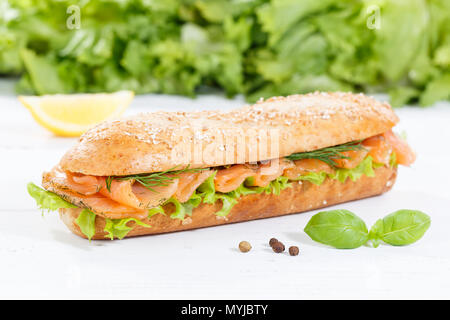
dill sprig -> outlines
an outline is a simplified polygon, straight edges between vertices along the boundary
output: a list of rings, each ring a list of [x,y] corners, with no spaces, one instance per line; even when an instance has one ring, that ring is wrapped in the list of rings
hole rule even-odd
[[[153,192],[158,192],[153,188],[161,186],[169,186],[174,180],[178,178],[181,173],[194,172],[198,172],[207,169],[203,168],[189,168],[189,164],[186,168],[178,170],[174,170],[180,166],[176,166],[165,171],[147,174],[143,174],[124,176],[115,176],[117,177],[110,176],[106,178],[106,185],[109,192],[111,192],[111,183],[113,179],[120,181],[133,180],[139,183],[145,187]]]
[[[344,155],[343,152],[360,150],[365,148],[361,145],[362,140],[358,140],[335,146],[328,147],[312,151],[292,154],[286,158],[290,160],[313,159],[317,159],[322,161],[328,164],[333,167],[336,167],[335,159],[349,159],[350,157]]]
[[[105,183],[108,191],[111,193],[111,185],[113,178],[113,176],[109,176],[105,179]]]

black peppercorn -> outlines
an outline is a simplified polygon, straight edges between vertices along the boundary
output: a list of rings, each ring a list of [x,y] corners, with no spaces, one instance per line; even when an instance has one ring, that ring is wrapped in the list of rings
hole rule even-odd
[[[299,254],[299,250],[297,246],[293,246],[289,247],[289,254],[292,256],[297,256]]]
[[[269,244],[271,247],[277,242],[279,241],[275,238],[271,238],[269,241]]]
[[[273,252],[274,251],[276,253],[280,253],[284,251],[285,249],[285,248],[284,244],[278,241],[276,242],[272,245]]]

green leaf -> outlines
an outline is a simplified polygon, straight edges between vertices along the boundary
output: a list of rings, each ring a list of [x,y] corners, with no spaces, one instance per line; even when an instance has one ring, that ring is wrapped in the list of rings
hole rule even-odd
[[[288,177],[281,176],[276,179],[272,181],[271,182],[265,189],[266,194],[270,194],[272,193],[276,195],[280,195],[281,191],[287,188],[293,187],[292,186],[291,182],[290,184]]]
[[[187,202],[181,203],[176,199],[172,197],[167,201],[163,205],[171,203],[175,206],[175,211],[169,216],[173,219],[177,219],[184,220],[186,216],[186,215],[191,216],[192,214],[193,209],[197,207],[201,204],[202,200],[201,196],[195,192],[191,195],[191,197]]]
[[[431,223],[431,220],[429,216],[422,212],[417,210],[409,210],[403,209],[392,213],[382,219],[379,219],[371,228],[369,237],[374,243],[375,248],[380,240],[392,245],[399,246],[411,244],[420,239],[428,229]]]
[[[215,202],[220,200],[222,203],[222,208],[217,212],[214,213],[219,216],[227,216],[235,204],[237,204],[237,199],[244,193],[248,193],[249,189],[242,185],[237,189],[229,193],[216,193],[214,183],[214,179],[216,172],[215,172],[197,188],[198,195],[202,198],[204,203],[210,204],[214,204]]]
[[[148,210],[148,218],[152,217],[153,215],[160,214],[165,215],[165,212],[162,206],[159,206],[152,208]]]
[[[33,87],[38,94],[47,94],[66,93],[68,92],[67,85],[60,77],[58,71],[57,66],[45,57],[36,55],[36,53],[26,49],[21,50],[21,56],[25,67],[29,75],[29,79],[32,83]]]
[[[353,213],[344,209],[338,210],[324,211],[316,214],[310,219],[304,230],[311,238],[312,240],[341,249],[351,249],[359,247],[365,244],[369,238],[367,228],[363,220],[362,220]]]
[[[389,90],[390,101],[392,106],[392,107],[396,108],[397,107],[401,107],[410,102],[413,98],[417,98],[420,94],[420,92],[418,89],[411,87],[403,86],[399,86]]]
[[[96,232],[95,223],[96,216],[94,213],[87,209],[83,209],[76,220],[75,221],[80,228],[81,232],[88,237],[89,241],[94,236]]]
[[[47,191],[39,187],[32,183],[29,183],[27,186],[28,193],[35,199],[38,206],[41,210],[55,211],[61,208],[76,208],[76,206],[62,199],[57,195],[49,191]],[[80,228],[81,232],[87,236],[90,241],[95,232],[95,221],[96,215],[88,209],[83,209],[75,221]]]
[[[192,214],[193,209],[197,207],[201,204],[202,200],[202,197],[194,192],[191,196],[189,200],[187,202],[183,203],[182,204],[187,215],[191,216]]]
[[[259,190],[259,188],[252,187],[247,187],[246,184],[251,185],[253,183],[249,182],[253,179],[251,178],[247,178],[237,189],[227,193],[228,195],[234,198],[238,198],[241,196],[243,196],[251,194],[257,194],[262,192],[264,190]]]
[[[169,216],[173,219],[177,219],[184,220],[187,213],[184,206],[176,199],[172,197],[164,203],[164,205],[172,203],[174,205],[175,209],[175,211]]]
[[[264,192],[268,194],[275,193],[273,194],[279,195],[281,191],[288,187],[292,187],[292,185],[287,177],[280,176],[269,184],[267,187],[251,187],[252,183],[252,178],[249,178],[236,189],[227,193],[216,193],[214,183],[215,172],[197,189],[197,194],[203,198],[203,203],[212,204],[219,200],[222,202],[222,207],[218,212],[214,213],[219,216],[227,216],[233,207],[233,206],[237,204],[240,197],[251,194],[258,194]]]
[[[98,0],[84,1],[62,0],[58,1],[17,0],[1,1],[0,18],[0,73],[23,76],[16,89],[31,94],[113,91],[127,89],[140,93],[154,92],[194,96],[206,86],[218,87],[228,95],[244,94],[249,102],[257,98],[315,91],[390,91],[393,105],[399,105],[419,99],[424,106],[446,97],[445,84],[440,78],[448,72],[450,64],[449,9],[448,0],[409,0],[381,1],[293,0],[194,0],[188,1],[164,0]],[[72,16],[65,11],[74,2],[78,3],[82,13],[80,30],[64,28]],[[380,27],[368,23],[375,22],[376,17]],[[374,3],[377,10],[369,12]]]
[[[427,23],[429,19],[429,15],[427,9],[427,2],[422,0],[397,0],[395,1],[387,1],[380,7],[381,23],[380,28],[376,30],[376,39],[371,45],[378,59],[381,73],[389,80],[394,81],[398,81],[406,74],[411,63],[416,56],[421,44],[423,37],[427,30]]]
[[[368,156],[356,167],[352,169],[347,169],[339,168],[334,171],[336,172],[330,175],[331,179],[336,179],[343,183],[349,178],[353,181],[358,180],[363,174],[369,177],[374,177],[375,175],[373,168],[373,161],[371,156]]]
[[[238,200],[232,196],[231,196],[227,194],[216,194],[216,198],[217,200],[221,200],[222,204],[222,208],[218,211],[214,213],[218,216],[227,216],[230,212],[233,207],[238,203]]]
[[[197,193],[203,198],[203,202],[209,204],[214,204],[216,200],[215,195],[215,190],[214,179],[217,172],[216,170],[213,174],[208,177],[197,189]]]
[[[150,228],[151,226],[146,224],[139,220],[134,218],[125,218],[121,219],[106,219],[106,222],[105,226],[104,231],[108,233],[108,235],[104,236],[113,240],[115,238],[122,239],[133,229],[135,225],[144,226],[142,227]],[[128,226],[128,222],[134,222],[133,226]]]
[[[308,181],[312,183],[317,185],[321,185],[328,176],[329,175],[325,172],[307,172],[309,173],[300,176],[296,179],[294,180],[299,180]]]
[[[30,182],[27,186],[27,190],[30,196],[34,198],[39,208],[43,210],[54,211],[58,210],[60,208],[75,208],[76,206],[62,199],[57,195],[49,191],[43,189]]]
[[[423,106],[428,106],[440,100],[446,100],[450,98],[450,73],[447,73],[436,79],[435,79],[429,83],[420,98],[420,104]]]
[[[389,163],[390,168],[398,167],[396,166],[398,165],[397,162],[396,153],[394,152],[392,152],[390,156]]]

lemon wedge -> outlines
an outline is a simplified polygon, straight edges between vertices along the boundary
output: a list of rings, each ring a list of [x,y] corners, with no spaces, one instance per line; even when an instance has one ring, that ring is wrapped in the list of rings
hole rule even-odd
[[[19,100],[24,106],[28,108],[32,115],[38,123],[52,132],[56,135],[70,137],[79,136],[94,125],[102,121],[120,116],[130,104],[134,96],[133,91],[120,91],[113,93],[75,94],[61,94],[37,96],[18,96]]]

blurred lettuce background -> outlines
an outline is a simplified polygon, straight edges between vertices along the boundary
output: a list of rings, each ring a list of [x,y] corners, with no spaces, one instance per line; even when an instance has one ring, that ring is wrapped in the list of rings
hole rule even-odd
[[[321,90],[337,90],[375,92],[389,92],[392,105],[399,106],[409,102],[417,102],[424,106],[450,97],[450,0],[394,0],[366,1],[344,0],[89,0],[80,1],[58,0],[0,0],[0,72],[1,76],[22,75],[17,85],[18,92],[32,94],[114,91],[128,89],[141,93],[153,92],[194,96],[204,85],[222,88],[229,97],[242,92],[250,102],[263,97]],[[78,4],[81,14],[81,28],[70,30],[66,24],[68,18],[67,7]],[[380,9],[379,29],[367,27],[374,19],[373,5]]]

